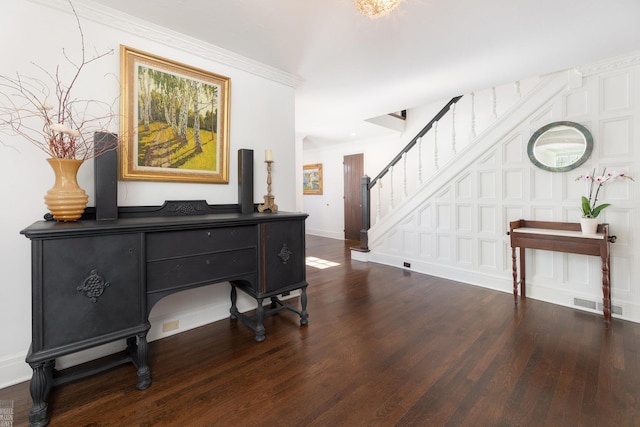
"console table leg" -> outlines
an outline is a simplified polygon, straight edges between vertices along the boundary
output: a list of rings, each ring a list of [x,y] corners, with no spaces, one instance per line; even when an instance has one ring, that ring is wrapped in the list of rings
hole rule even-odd
[[[517,304],[517,289],[518,283],[516,255],[516,248],[514,247],[513,246],[511,250],[512,254],[512,269],[513,287],[514,303]]]
[[[603,310],[605,325],[605,327],[609,328],[611,321],[611,312],[610,281],[610,277],[609,260],[607,256],[601,257],[602,279],[603,305]]]
[[[520,294],[521,298],[526,298],[526,275],[525,254],[525,250],[522,246],[519,251],[519,255],[520,259],[519,261],[520,267],[520,281],[519,279],[520,287]]]
[[[301,304],[300,323],[302,325],[307,325],[308,323],[307,301],[307,299],[306,286],[301,288],[301,293],[300,300]]]
[[[33,402],[29,415],[29,423],[30,427],[37,427],[46,426],[49,422],[47,411],[48,407],[46,399],[51,387],[53,365],[53,361],[46,361],[33,364],[30,364],[33,370],[33,374],[30,384],[30,392]]]
[[[265,328],[263,323],[264,319],[264,315],[263,298],[257,299],[256,318],[255,331],[256,335],[255,339],[257,342],[261,342],[265,340]]]
[[[143,390],[147,388],[151,385],[151,378],[150,369],[148,365],[148,345],[146,337],[147,333],[146,331],[138,335],[137,355],[136,359],[137,373],[138,383],[137,381],[136,389]]]
[[[238,319],[237,298],[237,291],[236,287],[232,282],[231,285],[231,294],[230,298],[231,298],[230,319],[234,320]]]

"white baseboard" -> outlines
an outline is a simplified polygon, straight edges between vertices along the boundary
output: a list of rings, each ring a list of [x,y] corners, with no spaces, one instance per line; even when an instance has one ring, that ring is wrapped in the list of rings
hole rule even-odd
[[[364,252],[356,250],[351,250],[351,260],[354,261],[352,260],[363,262],[369,262],[370,258],[370,252]]]
[[[0,388],[4,388],[13,385],[29,380],[32,375],[32,371],[29,365],[25,362],[26,352],[25,353],[21,353],[10,356],[0,361]]]
[[[326,230],[322,230],[312,229],[307,228],[305,232],[307,234],[322,237],[330,238],[340,240],[344,240],[344,233],[339,232],[335,232]]]

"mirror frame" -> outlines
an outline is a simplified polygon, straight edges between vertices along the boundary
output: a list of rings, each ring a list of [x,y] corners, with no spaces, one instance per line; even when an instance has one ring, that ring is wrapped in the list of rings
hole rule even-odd
[[[553,172],[563,172],[572,170],[585,163],[592,153],[593,147],[593,137],[589,130],[581,124],[569,121],[558,121],[546,125],[537,130],[530,138],[527,147],[527,153],[530,160],[534,165],[541,169]],[[534,155],[534,147],[539,138],[546,132],[553,128],[559,126],[564,126],[574,128],[582,134],[585,140],[586,145],[585,150],[581,157],[571,164],[566,166],[556,167],[548,166],[540,162]]]

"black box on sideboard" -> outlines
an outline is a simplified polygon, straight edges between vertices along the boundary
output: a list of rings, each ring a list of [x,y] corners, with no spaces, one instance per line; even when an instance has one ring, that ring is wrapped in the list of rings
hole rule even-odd
[[[253,150],[249,149],[238,149],[238,203],[242,214],[254,213],[253,194]]]
[[[117,151],[118,138],[116,134],[104,132],[94,132],[94,147],[95,153],[102,153],[94,159],[95,202],[96,220],[113,220],[118,218],[117,190],[118,180],[118,149]]]

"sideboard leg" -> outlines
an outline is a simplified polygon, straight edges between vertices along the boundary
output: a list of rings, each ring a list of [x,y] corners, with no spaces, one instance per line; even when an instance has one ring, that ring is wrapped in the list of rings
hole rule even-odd
[[[232,282],[231,284],[231,293],[230,298],[231,298],[230,319],[234,320],[238,319],[237,298],[237,291],[236,287]]]
[[[138,341],[136,362],[138,381],[137,382],[136,389],[143,390],[147,388],[151,385],[151,378],[150,369],[148,365],[148,345],[146,337],[147,331],[138,334]]]
[[[37,427],[46,426],[49,422],[47,411],[48,407],[46,399],[51,387],[51,383],[52,379],[51,374],[53,365],[53,361],[47,361],[30,364],[33,370],[32,378],[30,384],[30,392],[33,402],[29,415],[29,427]]]
[[[305,286],[301,288],[301,294],[300,299],[301,305],[300,320],[300,324],[303,325],[308,325],[308,318],[309,316],[307,310],[307,299],[306,286]]]
[[[263,301],[262,297],[257,299],[256,318],[255,331],[256,335],[255,339],[257,342],[261,342],[265,340],[265,328],[263,323],[264,319],[264,312]]]

